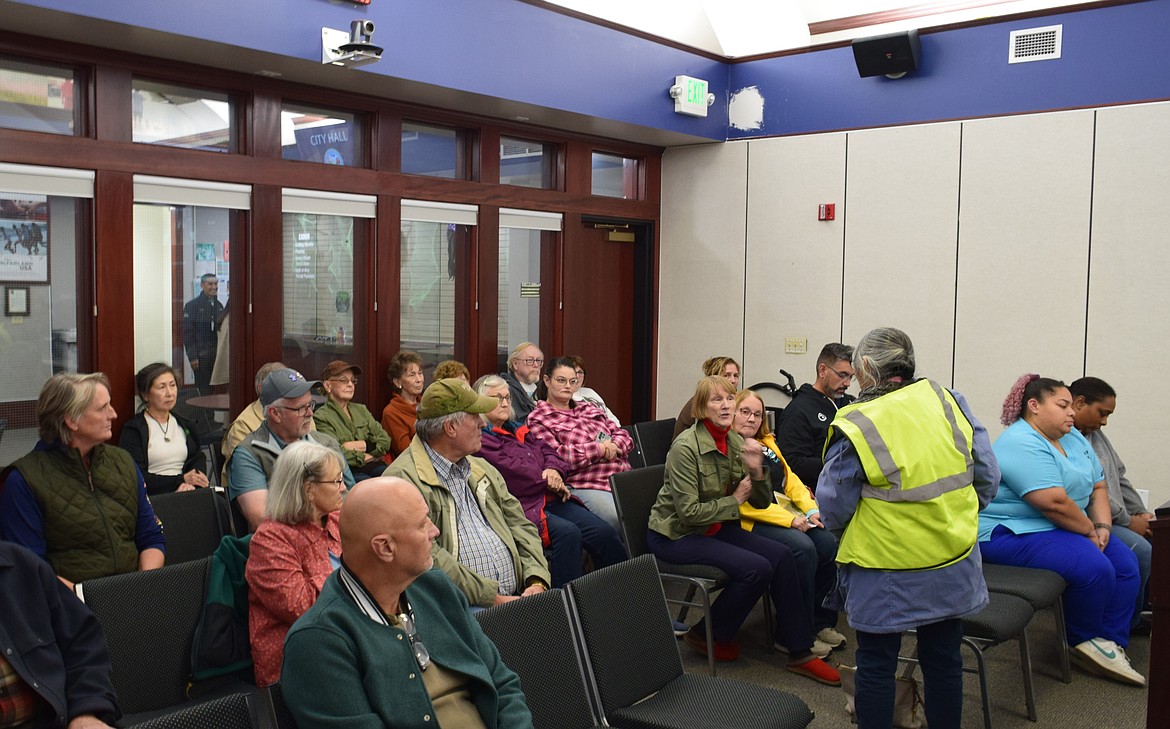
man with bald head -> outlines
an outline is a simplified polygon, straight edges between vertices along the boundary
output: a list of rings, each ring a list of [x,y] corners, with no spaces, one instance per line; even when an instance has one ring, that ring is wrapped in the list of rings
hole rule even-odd
[[[504,665],[497,650],[472,617],[465,597],[441,570],[433,569],[432,544],[439,532],[417,487],[401,478],[380,477],[363,481],[349,492],[340,513],[342,564],[326,581],[317,602],[294,625],[286,637],[281,680],[286,701],[299,726],[327,729],[423,727],[531,727],[533,723],[516,675]]]

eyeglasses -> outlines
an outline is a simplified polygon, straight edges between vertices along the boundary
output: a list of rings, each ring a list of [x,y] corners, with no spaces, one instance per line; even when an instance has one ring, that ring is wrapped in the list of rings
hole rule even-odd
[[[738,408],[738,414],[744,418],[751,420],[751,419],[758,420],[762,419],[763,415],[762,411],[757,411],[746,408]]]
[[[560,376],[552,377],[552,381],[559,386],[575,386],[578,384],[579,380],[575,378],[568,379]]]
[[[844,379],[851,380],[855,377],[855,373],[836,370],[830,367],[831,368],[827,368],[832,372],[838,377]]]
[[[330,484],[339,487],[344,485],[344,479],[340,475],[337,479],[331,480],[312,480],[311,483],[322,484]]]
[[[359,381],[355,378],[333,378],[329,381],[334,382],[343,385],[352,385],[356,386]]]
[[[545,361],[544,358],[523,358],[519,360],[530,366],[538,366],[543,365]]]
[[[278,406],[279,408],[293,412],[303,416],[311,416],[314,411],[312,401],[300,407]]]
[[[406,612],[398,614],[398,618],[405,632],[413,650],[414,655],[418,663],[421,670],[425,671],[430,666],[431,658],[428,650],[417,635],[414,621],[413,608],[408,606]]]
[[[501,402],[510,402],[511,398],[510,393],[504,393],[499,395],[488,395],[488,397],[493,397],[497,398]]]

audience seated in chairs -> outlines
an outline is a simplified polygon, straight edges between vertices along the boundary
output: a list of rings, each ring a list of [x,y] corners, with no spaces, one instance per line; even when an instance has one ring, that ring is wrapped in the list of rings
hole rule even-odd
[[[727,356],[716,356],[705,360],[702,366],[703,376],[722,376],[728,379],[732,384],[733,388],[738,389],[740,370],[738,363],[732,358]],[[694,424],[695,420],[693,397],[684,404],[676,419],[672,438],[676,438],[685,430]]]
[[[120,448],[105,444],[112,436],[112,425],[117,416],[111,402],[108,379],[102,374],[61,373],[51,377],[41,389],[36,406],[39,440],[33,451],[13,463],[0,494],[0,538],[23,545],[49,562],[55,573],[69,586],[78,581],[160,567],[164,564],[165,538],[149,501],[142,476],[130,455]]]
[[[540,378],[541,369],[545,362],[544,355],[537,345],[531,342],[522,342],[512,349],[509,356],[506,370],[499,375],[508,383],[511,394],[513,415],[518,423],[526,423],[528,416],[536,405],[536,388]]]
[[[775,630],[777,645],[789,653],[788,670],[834,686],[840,683],[838,672],[812,653],[814,639],[791,550],[777,542],[745,531],[740,525],[740,505],[749,502],[760,510],[773,502],[770,478],[763,461],[762,446],[752,438],[746,441],[732,429],[736,388],[723,376],[708,376],[699,381],[693,401],[695,424],[675,440],[668,455],[662,488],[650,515],[647,539],[650,550],[662,560],[679,564],[707,564],[723,570],[731,579],[703,620],[711,620],[716,660],[735,660],[739,657],[738,631],[755,603],[767,590],[778,612]],[[695,625],[684,637],[687,644],[706,656],[707,646],[703,625]]]
[[[380,475],[387,465],[379,459],[389,451],[390,439],[387,433],[364,405],[352,402],[361,368],[338,359],[327,364],[322,374],[322,382],[328,397],[327,402],[314,412],[314,420],[319,430],[332,436],[339,442],[346,461],[357,480]]]
[[[815,636],[813,652],[818,655],[828,655],[828,650],[844,646],[846,637],[835,630],[838,620],[838,611],[823,606],[822,602],[836,584],[837,539],[824,526],[819,513],[819,507],[808,489],[791,470],[776,445],[775,439],[768,428],[762,400],[751,390],[741,390],[736,397],[733,430],[745,439],[754,438],[761,444],[764,463],[769,472],[775,499],[764,509],[757,509],[748,502],[740,506],[741,525],[754,534],[772,539],[789,548],[795,560],[805,604]]]
[[[178,389],[175,371],[169,365],[157,362],[140,369],[135,378],[136,391],[144,407],[123,426],[119,445],[131,455],[144,477],[148,493],[152,495],[208,487],[206,458],[199,444],[194,424],[173,412],[177,399]]]
[[[276,459],[288,444],[302,440],[307,440],[329,447],[341,455],[340,445],[331,435],[311,430],[313,419],[312,397],[310,391],[315,382],[305,380],[300,373],[290,369],[278,369],[269,374],[263,383],[261,396],[265,417],[264,423],[237,446],[227,466],[229,475],[228,497],[234,501],[247,522],[249,531],[254,531],[263,519],[269,479],[273,471]],[[352,487],[355,481],[347,463],[343,468],[342,476],[347,486]]]
[[[571,468],[565,479],[573,495],[579,498],[594,513],[603,519],[616,531],[621,529],[609,484],[609,475],[631,469],[626,456],[635,448],[629,433],[607,418],[604,411],[589,403],[572,400],[573,390],[576,384],[575,364],[571,359],[560,357],[546,363],[542,380],[537,389],[538,402],[527,421],[531,435],[555,447],[558,454]]]
[[[512,418],[508,384],[499,375],[487,375],[476,382],[475,389],[479,394],[498,399],[500,404],[493,410],[481,415],[484,423],[480,456],[498,469],[506,482],[509,492],[518,499],[526,515],[538,529],[549,564],[553,587],[560,587],[582,574],[582,546],[590,554],[596,568],[614,564],[627,558],[626,551],[616,531],[602,519],[589,511],[579,499],[573,497],[564,481],[564,474],[570,470],[552,446],[528,435],[528,426],[517,424]]]
[[[471,380],[470,371],[463,363],[456,360],[445,360],[436,365],[433,375],[433,380],[446,379],[460,379],[471,386]]]
[[[428,516],[428,506],[417,488],[397,477],[365,480],[354,489],[341,510],[340,529],[346,562],[326,580],[318,601],[296,623],[286,639],[281,688],[288,707],[300,728],[327,729],[355,727],[481,726],[532,729],[532,718],[517,676],[507,667],[468,609],[468,602],[443,570],[432,569],[437,551],[432,544],[440,532]],[[479,434],[477,418],[471,420],[469,435]],[[452,384],[471,395],[461,382],[440,380]]]
[[[383,411],[380,423],[390,438],[389,454],[383,459],[388,463],[408,448],[415,434],[415,424],[417,420],[417,406],[424,388],[423,360],[417,353],[407,350],[402,350],[393,357],[389,365],[387,374],[393,395]]]
[[[284,363],[278,361],[267,363],[260,367],[255,375],[254,386],[257,399],[244,408],[233,422],[228,427],[220,443],[221,452],[224,462],[219,483],[226,486],[228,479],[227,465],[236,446],[246,437],[257,429],[265,420],[264,409],[259,398],[263,384],[268,375],[277,370],[289,369]],[[310,430],[316,430],[315,424],[311,423]]]
[[[397,458],[384,475],[404,477],[420,489],[435,523],[442,525],[434,548],[435,566],[447,573],[473,606],[487,607],[548,589],[551,580],[538,532],[508,488],[498,470],[485,461],[472,455],[481,449],[482,421],[476,416],[496,409],[498,400],[478,395],[460,380],[448,379],[434,382],[426,389],[420,403],[416,437],[407,450]]]
[[[577,383],[573,390],[573,400],[580,402],[586,402],[594,405],[604,411],[607,417],[618,426],[622,425],[619,418],[609,409],[601,395],[591,388],[584,385],[587,372],[584,359],[578,355],[570,355],[566,357],[573,361]]]
[[[1102,431],[1116,408],[1116,393],[1110,385],[1096,377],[1083,377],[1071,383],[1069,389],[1073,399],[1075,426],[1091,444],[1103,468],[1112,516],[1111,537],[1119,540],[1132,550],[1137,558],[1141,582],[1131,623],[1131,633],[1150,634],[1150,623],[1142,619],[1141,614],[1146,605],[1146,590],[1151,570],[1152,552],[1150,522],[1155,516],[1146,507],[1126,475],[1126,468],[1109,439]]]
[[[1002,474],[995,498],[979,518],[979,545],[985,562],[1048,569],[1060,574],[1068,584],[1063,596],[1066,635],[1073,659],[1088,670],[1124,683],[1145,686],[1145,678],[1132,668],[1124,650],[1129,642],[1131,621],[1141,583],[1137,557],[1121,540],[1111,539],[1112,520],[1108,491],[1101,463],[1083,434],[1073,426],[1075,413],[1071,391],[1060,381],[1029,374],[1018,379],[1004,402],[1002,421],[1007,427],[993,446]]]
[[[103,630],[96,617],[57,577],[45,561],[20,545],[0,541],[0,644],[8,649],[0,653],[0,718],[5,726],[50,727],[65,729],[109,729],[120,716],[112,680],[112,670]]]
[[[327,577],[340,563],[341,545],[338,529],[338,514],[346,489],[341,475],[343,464],[335,450],[314,443],[301,441],[289,445],[278,457],[268,488],[266,518],[253,535],[245,574],[249,588],[249,632],[257,686],[267,686],[279,681],[285,634],[294,622],[315,602]]]

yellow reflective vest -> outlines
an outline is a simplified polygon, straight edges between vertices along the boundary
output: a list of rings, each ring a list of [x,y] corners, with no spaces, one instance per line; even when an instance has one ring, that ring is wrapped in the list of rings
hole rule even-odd
[[[856,450],[866,477],[857,509],[840,542],[837,562],[875,569],[898,570],[922,570],[942,568],[965,558],[975,546],[978,528],[978,498],[974,489],[973,428],[950,392],[935,382],[924,378],[881,397],[841,408],[832,422],[826,444],[839,432],[850,440]]]

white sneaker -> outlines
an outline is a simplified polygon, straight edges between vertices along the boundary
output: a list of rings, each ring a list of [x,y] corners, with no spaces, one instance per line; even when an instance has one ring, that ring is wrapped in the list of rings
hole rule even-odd
[[[1070,655],[1076,658],[1081,665],[1100,674],[1118,681],[1144,687],[1147,680],[1131,666],[1123,649],[1112,641],[1097,637],[1083,642],[1074,647]]]
[[[814,643],[809,650],[816,658],[825,658],[832,652],[833,647],[825,643],[818,639],[814,639]],[[777,642],[773,644],[775,650],[786,655],[790,653],[789,649],[781,643]]]
[[[830,646],[835,649],[844,646],[847,641],[846,637],[832,627],[826,627],[817,632],[816,639]]]

